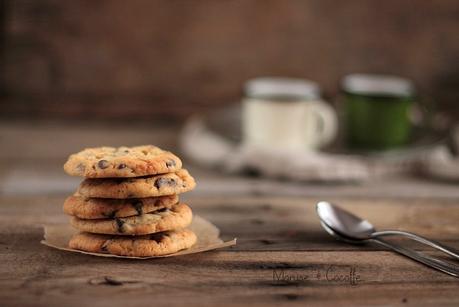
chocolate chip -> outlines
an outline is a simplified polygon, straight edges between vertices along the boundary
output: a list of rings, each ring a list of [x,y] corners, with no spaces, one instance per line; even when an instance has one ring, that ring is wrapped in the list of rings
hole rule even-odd
[[[110,212],[107,214],[103,214],[109,218],[113,219],[114,218],[115,218],[118,211],[119,210],[114,210]]]
[[[140,215],[143,214],[143,203],[141,201],[137,200],[135,200],[132,204],[132,205],[137,212],[139,216]]]
[[[104,252],[108,252],[108,246],[107,246],[109,242],[110,241],[106,241],[101,247],[101,251]]]
[[[176,186],[176,182],[175,179],[171,178],[167,178],[161,177],[155,181],[154,186],[158,189],[159,189],[163,186],[169,186],[173,187]]]
[[[151,234],[150,236],[150,240],[154,241],[159,242],[160,238],[161,240],[161,235],[159,234],[154,233],[156,234]]]
[[[170,167],[176,166],[176,164],[175,160],[170,160],[166,162],[166,166],[169,168]]]
[[[117,226],[117,230],[119,233],[123,233],[124,231],[123,226],[125,222],[122,220],[117,218],[115,219]]]
[[[155,212],[155,213],[159,213],[168,211],[168,208],[162,208],[156,211]]]
[[[99,165],[97,166],[101,169],[105,169],[109,167],[109,162],[106,160],[100,160],[97,165]]]
[[[119,169],[123,169],[127,167],[126,164],[119,164],[117,168]]]

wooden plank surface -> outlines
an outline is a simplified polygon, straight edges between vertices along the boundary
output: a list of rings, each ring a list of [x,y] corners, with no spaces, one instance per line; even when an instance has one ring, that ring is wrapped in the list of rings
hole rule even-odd
[[[68,219],[60,212],[63,195],[52,197],[2,197],[0,209],[0,230],[4,235],[0,243],[0,301],[7,305],[47,305],[65,306],[92,304],[96,306],[109,305],[181,305],[185,302],[190,305],[223,304],[275,305],[284,302],[303,304],[334,305],[338,302],[356,304],[459,304],[457,293],[459,286],[458,280],[427,268],[390,252],[371,246],[351,246],[335,241],[320,228],[314,210],[315,199],[273,197],[239,198],[184,197],[196,213],[209,219],[221,229],[223,238],[239,237],[237,246],[223,250],[182,257],[140,261],[101,258],[58,251],[39,244],[42,234],[40,223],[64,222]],[[342,199],[341,205],[368,218],[380,228],[400,227],[423,234],[459,247],[459,207],[454,201]]]
[[[180,306],[233,305],[276,306],[280,304],[333,306],[340,305],[459,305],[459,281],[375,246],[353,246],[336,241],[321,229],[315,213],[314,204],[321,199],[333,201],[371,221],[378,229],[393,228],[412,231],[440,241],[459,249],[459,190],[455,184],[408,177],[394,178],[355,185],[322,185],[310,183],[295,183],[223,174],[184,162],[198,182],[197,189],[182,196],[196,212],[219,226],[223,239],[238,237],[237,247],[182,257],[140,261],[101,258],[54,250],[39,243],[43,235],[41,224],[68,222],[61,209],[63,200],[76,189],[80,179],[67,176],[62,172],[62,164],[69,153],[90,146],[153,143],[175,151],[179,127],[173,125],[125,127],[75,124],[2,123],[0,128],[0,226],[0,306],[153,306]],[[439,255],[413,242],[395,241],[434,255]]]
[[[459,116],[458,101],[457,30],[459,25],[457,0],[417,1],[415,8],[409,1],[345,1],[303,0],[277,1],[273,0],[217,1],[129,1],[59,1],[52,0],[30,1],[4,0],[0,2],[1,33],[2,93],[0,117],[6,118],[12,115],[34,117],[113,119],[125,123],[127,119],[149,121],[153,116],[175,118],[240,100],[243,82],[257,76],[273,75],[306,78],[318,82],[325,97],[336,101],[339,80],[346,74],[353,72],[391,73],[414,79],[424,106],[434,100],[435,108]]]

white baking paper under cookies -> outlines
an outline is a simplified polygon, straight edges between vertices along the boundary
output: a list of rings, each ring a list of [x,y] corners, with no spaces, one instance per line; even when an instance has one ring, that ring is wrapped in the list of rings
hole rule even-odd
[[[220,232],[218,228],[206,219],[195,215],[191,224],[189,227],[197,236],[197,243],[189,249],[184,250],[171,254],[161,256],[141,257],[123,256],[100,253],[88,252],[69,248],[68,243],[73,234],[79,232],[67,224],[50,224],[44,225],[44,238],[41,243],[50,247],[66,251],[104,257],[124,258],[135,259],[145,259],[169,257],[197,253],[231,246],[236,244],[236,237],[232,240],[225,242],[219,237]]]

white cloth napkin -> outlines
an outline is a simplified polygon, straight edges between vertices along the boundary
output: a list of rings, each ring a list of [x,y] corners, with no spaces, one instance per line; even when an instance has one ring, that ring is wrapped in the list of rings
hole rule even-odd
[[[286,151],[280,148],[273,148],[269,149],[249,147],[232,142],[208,128],[204,120],[199,117],[193,117],[187,121],[182,131],[180,143],[182,151],[185,155],[201,165],[222,169],[224,171],[233,173],[248,170],[254,171],[263,176],[301,181],[310,181],[333,182],[338,181],[361,182],[380,177],[404,173],[416,172],[420,169],[430,170],[427,166],[433,166],[438,160],[451,161],[452,157],[437,153],[443,146],[432,148],[407,155],[395,152],[389,155],[379,155],[367,156],[329,153],[317,151],[304,151],[298,152]],[[454,172],[459,179],[459,161]],[[445,164],[444,169],[448,169]],[[425,174],[430,174],[426,170]]]
[[[445,144],[436,148],[432,152],[426,159],[423,164],[423,170],[424,174],[432,177],[441,179],[446,180],[459,180],[459,160],[456,156],[455,157]]]

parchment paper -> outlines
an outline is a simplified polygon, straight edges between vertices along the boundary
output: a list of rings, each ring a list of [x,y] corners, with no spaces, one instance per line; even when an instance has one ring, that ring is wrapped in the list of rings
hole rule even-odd
[[[49,224],[43,225],[44,229],[44,238],[41,243],[50,247],[66,251],[104,257],[124,258],[135,259],[144,259],[168,257],[190,254],[202,252],[216,249],[231,246],[236,244],[236,238],[226,242],[220,239],[219,234],[220,232],[218,228],[210,222],[199,216],[195,215],[191,224],[189,227],[197,236],[197,243],[189,249],[183,250],[176,253],[161,256],[141,257],[123,256],[99,253],[89,252],[72,249],[68,248],[68,243],[73,234],[79,232],[67,224]]]

